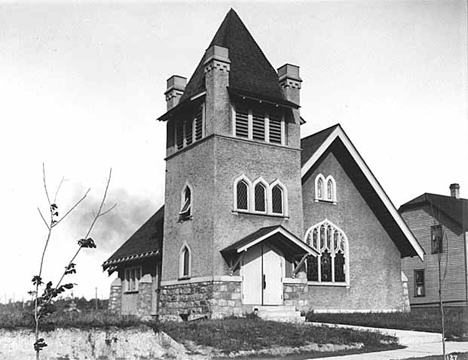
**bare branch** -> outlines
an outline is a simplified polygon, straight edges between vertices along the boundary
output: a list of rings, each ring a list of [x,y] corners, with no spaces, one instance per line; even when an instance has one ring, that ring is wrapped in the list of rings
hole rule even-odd
[[[44,223],[48,230],[50,230],[50,228],[47,222],[42,214],[40,208],[39,210],[39,206],[37,209],[41,217],[44,222]]]
[[[112,211],[117,205],[117,203],[115,203],[112,207],[105,211],[101,214],[98,216],[101,217]]]
[[[46,196],[48,201],[49,207],[51,206],[50,198],[49,195],[46,182],[46,176],[45,165],[43,162],[43,183],[45,191]]]
[[[102,213],[102,209],[105,203],[106,198],[112,175],[112,167],[109,172],[109,174],[106,186],[98,211],[91,224],[85,237],[84,236],[85,239],[88,238],[96,222],[101,215]]]
[[[111,179],[112,173],[112,167],[109,172],[109,174],[106,186],[97,214],[95,215],[93,220],[84,238],[82,239],[87,239],[89,236],[97,220],[102,216],[106,214],[115,207],[115,205],[111,208],[108,210],[102,213],[102,209],[105,203],[106,197],[107,199],[107,194]],[[66,268],[68,268],[78,255],[83,247],[81,244],[72,258],[69,262]],[[57,283],[56,283],[55,287],[58,288],[61,284],[66,274],[65,270]],[[46,301],[46,304],[50,302],[51,299],[50,299]]]
[[[57,188],[54,198],[54,203],[56,203],[56,200],[60,189],[62,185],[65,180],[63,176],[60,182],[58,187]]]
[[[66,212],[57,222],[52,225],[55,226],[56,226],[63,220],[79,205],[87,196],[90,190],[89,188],[84,195]]]

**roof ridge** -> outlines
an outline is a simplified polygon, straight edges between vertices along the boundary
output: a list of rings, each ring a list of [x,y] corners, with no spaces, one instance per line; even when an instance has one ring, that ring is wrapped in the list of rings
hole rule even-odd
[[[320,134],[324,132],[328,131],[333,128],[338,127],[342,128],[340,123],[337,123],[333,125],[319,131],[315,133],[309,135],[303,138],[301,138],[301,141],[312,137]]]

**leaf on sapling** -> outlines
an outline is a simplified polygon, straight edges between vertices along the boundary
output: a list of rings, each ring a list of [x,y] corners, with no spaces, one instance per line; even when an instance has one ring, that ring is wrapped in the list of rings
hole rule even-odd
[[[69,274],[73,274],[76,273],[75,265],[77,264],[73,263],[70,263],[69,265],[65,267],[65,275]]]
[[[87,238],[89,239],[82,239],[78,241],[78,245],[81,247],[86,248],[96,248],[96,245],[93,239],[91,238]]]
[[[43,338],[39,338],[34,344],[34,350],[37,352],[41,351],[43,348],[47,346],[44,339]]]
[[[42,279],[39,275],[37,275],[33,277],[32,281],[33,285],[38,285],[38,286],[43,284]]]
[[[58,208],[58,206],[54,203],[50,205],[52,211],[59,209]]]

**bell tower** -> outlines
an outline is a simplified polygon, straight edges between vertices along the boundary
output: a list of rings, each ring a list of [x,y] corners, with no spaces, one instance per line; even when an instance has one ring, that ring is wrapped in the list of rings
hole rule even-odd
[[[300,150],[300,135],[299,94],[301,83],[298,66],[286,64],[276,72],[236,13],[231,9],[221,25],[188,83],[183,77],[174,75],[167,81],[167,112],[158,119],[167,123],[167,143],[164,230],[161,283],[161,310],[163,316],[172,316],[208,313],[213,317],[244,312],[246,301],[242,270],[243,259],[240,255],[239,244],[243,244],[250,257],[256,258],[259,247],[255,245],[260,242],[275,255],[269,257],[282,266],[278,276],[286,276],[294,259],[308,249],[302,245],[303,225]],[[279,281],[277,292],[271,295],[275,302],[282,301],[282,285]],[[260,299],[258,293],[248,294],[248,299]]]

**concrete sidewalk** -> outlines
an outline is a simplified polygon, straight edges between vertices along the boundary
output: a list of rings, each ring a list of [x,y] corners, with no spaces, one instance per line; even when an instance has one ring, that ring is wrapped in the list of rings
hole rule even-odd
[[[404,349],[391,350],[387,351],[360,354],[329,357],[325,358],[328,360],[390,360],[407,359],[435,355],[442,355],[442,345],[440,341],[436,343],[413,344]],[[468,342],[446,342],[446,355],[455,352],[468,352]]]
[[[347,328],[362,331],[372,331],[396,337],[400,345],[407,346],[403,349],[393,350],[363,354],[348,355],[331,357],[325,358],[328,360],[391,360],[405,359],[435,355],[442,355],[442,349],[441,334],[402,330],[364,327],[358,326],[345,325],[321,323],[308,323],[317,326],[317,325],[333,327]],[[468,342],[446,342],[446,354],[457,352],[468,352]]]

